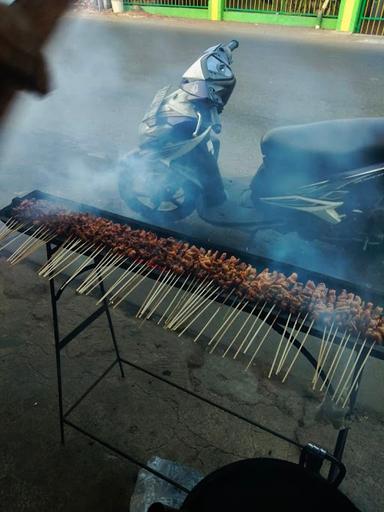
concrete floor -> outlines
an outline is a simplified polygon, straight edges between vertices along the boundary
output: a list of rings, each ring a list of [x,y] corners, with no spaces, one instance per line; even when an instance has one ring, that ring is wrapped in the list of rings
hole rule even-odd
[[[227,111],[223,160],[226,175],[238,164],[239,154],[246,155],[244,169],[257,161],[257,141],[263,130],[283,123],[309,121],[322,118],[383,114],[382,91],[384,67],[379,64],[383,54],[381,43],[372,46],[363,38],[351,38],[334,34],[232,25],[197,24],[178,21],[128,20],[128,24],[69,18],[50,50],[59,89],[41,104],[23,98],[3,137],[0,199],[4,205],[16,194],[38,187],[104,206],[118,204],[112,175],[99,175],[97,154],[112,157],[135,144],[136,125],[155,88],[178,77],[199,50],[218,38],[242,37],[244,51],[239,57],[239,98]],[[2,259],[0,263],[0,362],[1,368],[0,391],[0,504],[3,512],[66,511],[127,512],[137,469],[72,430],[67,432],[67,446],[60,447],[57,417],[56,379],[48,286],[36,276],[36,267],[32,261],[10,270]],[[205,473],[239,458],[267,455],[296,461],[299,454],[286,443],[240,423],[130,370],[124,382],[116,373],[109,376],[80,407],[73,419],[145,461],[153,454],[182,462]],[[265,378],[266,370],[261,361],[247,374],[231,361],[208,353],[189,339],[176,337],[148,322],[141,327],[132,315],[133,305],[115,311],[113,317],[123,354],[131,360],[249,416],[301,442],[315,441],[331,451],[337,434],[331,423],[317,417],[318,401],[297,378],[286,387]],[[348,474],[342,488],[364,512],[384,510],[384,499],[379,477],[383,466],[382,446],[384,441],[383,418],[361,408],[354,421],[345,455]],[[108,364],[113,355],[105,320],[101,319],[64,351],[65,398],[69,405]],[[76,296],[70,289],[62,304],[63,334],[94,309],[94,299]],[[292,97],[293,72],[302,77],[296,94]],[[166,42],[166,51],[156,52],[161,41]],[[248,105],[250,91],[259,101]],[[94,77],[104,64],[105,72]],[[138,48],[143,48],[144,55],[139,57]],[[249,68],[249,55],[255,56]]]
[[[3,257],[0,261],[0,302],[2,325],[0,340],[0,415],[2,419],[0,433],[0,490],[1,510],[5,512],[85,511],[106,512],[127,512],[138,468],[123,460],[76,432],[68,429],[65,448],[60,445],[59,436],[55,365],[48,284],[36,276],[37,265],[31,261],[11,269]],[[205,474],[232,461],[250,457],[271,456],[292,461],[298,461],[297,449],[265,432],[258,430],[152,379],[144,374],[128,368],[125,380],[121,379],[117,369],[105,379],[70,417],[77,424],[143,461],[155,455],[189,465]],[[267,367],[262,359],[245,374],[238,363],[207,352],[187,336],[179,338],[151,322],[142,325],[133,317],[137,308],[128,304],[112,312],[122,354],[128,359],[304,444],[312,441],[331,451],[338,433],[329,421],[319,416],[319,400],[300,379],[290,379],[289,385],[266,379]],[[384,441],[383,418],[360,408],[353,422],[345,454],[348,473],[341,489],[365,512],[383,510],[384,502],[379,476],[384,461],[381,448]],[[63,363],[65,402],[68,407],[97,376],[101,374],[114,356],[105,317],[101,318],[64,350]],[[69,288],[61,303],[62,336],[96,308],[93,297],[78,296]]]

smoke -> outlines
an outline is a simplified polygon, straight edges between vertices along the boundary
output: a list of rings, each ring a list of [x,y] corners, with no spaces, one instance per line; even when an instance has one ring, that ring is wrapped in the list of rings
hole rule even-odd
[[[20,195],[36,188],[65,197],[132,216],[119,197],[116,170],[118,161],[136,146],[138,125],[158,89],[168,84],[177,85],[182,74],[205,48],[236,37],[241,43],[235,54],[233,67],[237,77],[237,85],[222,118],[220,165],[224,176],[253,176],[261,162],[260,140],[265,132],[274,127],[336,118],[376,116],[383,112],[381,92],[384,86],[384,78],[378,49],[370,46],[369,52],[349,41],[347,46],[334,41],[307,40],[299,39],[269,31],[258,32],[255,27],[241,27],[168,22],[160,19],[112,21],[92,19],[71,16],[65,20],[47,50],[54,89],[46,99],[39,99],[22,94],[0,141],[1,179],[0,202],[5,205],[16,195]],[[225,245],[246,249],[262,255],[345,277],[353,275],[357,266],[347,250],[318,240],[305,241],[295,225],[285,234],[271,229],[259,230],[253,237],[238,229],[221,229],[199,221],[195,215],[172,226],[182,232]],[[362,133],[355,142],[362,144]]]

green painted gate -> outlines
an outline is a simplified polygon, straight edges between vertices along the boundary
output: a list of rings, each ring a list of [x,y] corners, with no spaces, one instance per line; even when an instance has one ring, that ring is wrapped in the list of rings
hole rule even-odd
[[[357,32],[373,35],[384,36],[384,0],[364,0],[362,4],[357,30]]]

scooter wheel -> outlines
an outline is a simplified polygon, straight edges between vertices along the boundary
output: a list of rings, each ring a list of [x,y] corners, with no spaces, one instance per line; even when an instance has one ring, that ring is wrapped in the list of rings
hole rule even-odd
[[[199,191],[198,187],[163,164],[146,159],[138,152],[130,155],[119,163],[118,183],[120,196],[129,208],[151,222],[162,223],[176,222],[190,215],[195,210]]]

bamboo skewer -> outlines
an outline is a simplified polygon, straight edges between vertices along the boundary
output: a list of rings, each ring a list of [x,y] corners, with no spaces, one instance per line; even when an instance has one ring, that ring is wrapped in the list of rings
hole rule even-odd
[[[188,295],[193,289],[197,281],[195,276],[188,284],[187,280],[187,285],[186,289],[180,288],[179,292],[183,291],[179,300],[174,307],[170,312],[164,324],[164,328],[167,328],[169,324],[175,317],[188,299]],[[179,294],[178,292],[172,303],[172,305]]]
[[[268,376],[268,378],[271,378],[272,373],[278,356],[281,348],[282,343],[284,338],[290,321],[291,315],[291,313],[289,313],[282,335],[279,342],[278,347],[273,360]]]
[[[257,315],[254,320],[248,332],[243,340],[239,346],[233,358],[234,359],[236,359],[238,355],[241,351],[244,345],[245,345],[252,334],[252,332],[260,316],[266,305],[266,302],[265,302]]]
[[[332,381],[334,376],[336,372],[342,357],[349,340],[352,334],[348,334],[348,336],[346,336],[345,340],[341,349],[340,350],[341,344],[340,345],[339,350],[339,354],[336,361],[332,371],[331,375],[328,375],[328,383],[325,392],[325,396],[327,395]]]
[[[305,343],[314,324],[315,320],[312,320],[312,321],[297,351],[289,367],[288,368],[284,377],[282,380],[282,384],[283,383],[285,382],[297,359],[298,358]]]
[[[188,283],[188,280],[190,276],[190,274],[189,274],[184,282],[178,290],[173,298],[160,318],[157,324],[159,325],[166,316],[168,312],[171,308],[173,304],[176,300],[177,298],[183,290],[185,284]]]
[[[314,389],[316,381],[317,381],[318,377],[317,377],[321,361],[321,358],[323,350],[323,346],[325,342],[326,332],[327,328],[328,327],[324,326],[322,338],[319,349],[319,352],[316,365],[315,371],[312,380],[313,389]],[[332,330],[332,325],[331,328]]]
[[[15,219],[10,218],[7,222],[6,222],[0,230],[0,241],[4,240],[5,239],[12,233],[21,229],[26,225],[25,223],[21,223]]]
[[[228,316],[226,323],[225,321],[226,326],[216,341],[216,342],[212,347],[210,351],[211,355],[218,346],[220,342],[228,330],[235,321],[240,314],[242,312],[249,302],[249,300],[245,301],[241,308],[239,308],[231,320],[231,316]],[[240,304],[244,301],[242,301],[238,303]]]
[[[253,317],[253,314],[255,310],[259,303],[259,302],[255,304],[251,311],[248,315],[245,321],[237,333],[234,337],[232,341],[229,345],[225,351],[222,356],[224,358],[232,347],[246,326],[251,318]]]
[[[132,269],[132,271],[140,264],[140,260],[136,258],[129,266],[115,282],[105,293],[98,301],[97,304],[99,304],[115,289],[128,275],[131,271]]]
[[[76,253],[88,245],[88,242],[84,242],[80,239],[75,240],[71,240],[70,243],[61,246],[39,271],[39,275],[45,277],[48,275],[63,263],[73,256],[73,252],[76,248]]]
[[[232,289],[223,302],[216,310],[214,314],[211,316],[207,322],[196,336],[194,339],[194,342],[197,342],[198,340],[212,322],[213,320],[219,312],[219,310],[220,312],[227,301],[231,296],[234,290]]]
[[[337,359],[344,343],[344,341],[347,336],[347,329],[346,329],[340,341],[337,349],[327,371],[328,380],[330,380],[331,372],[332,374]],[[324,389],[326,382],[326,380],[324,380],[320,388],[320,392]]]
[[[177,323],[173,328],[174,332],[181,327],[194,315],[198,312],[200,308],[202,308],[211,297],[220,290],[220,286],[214,287],[210,285],[210,286],[206,288],[199,298],[199,299],[194,302],[188,309],[188,310],[185,314]],[[192,323],[195,321],[196,317],[193,317]],[[216,295],[218,296],[221,294],[219,293]]]
[[[299,314],[296,318],[293,326],[288,337],[286,344],[283,350],[282,355],[276,369],[275,374],[275,376],[279,374],[285,361],[286,352],[287,352],[290,342],[296,330],[296,326],[301,314],[299,312]]]
[[[35,232],[24,244],[17,249],[8,259],[11,265],[14,265],[22,261],[34,252],[54,238],[55,234],[51,232],[48,228],[44,228],[43,230]]]
[[[365,346],[367,340],[365,339],[361,346],[349,373],[346,379],[337,399],[336,400],[336,406],[342,398],[343,394],[346,389],[351,378],[353,378],[352,376],[359,361],[360,357],[361,354]]]
[[[207,277],[205,277],[198,285],[193,292],[192,292],[178,312],[172,319],[170,322],[167,322],[167,327],[172,330],[174,330],[174,326],[178,324],[180,320],[186,313],[191,305],[193,305],[200,295],[201,291],[205,289]]]
[[[82,294],[90,285],[94,280],[98,278],[100,270],[107,266],[109,262],[114,255],[112,250],[109,250],[103,257],[96,265],[89,274],[86,278],[79,286],[76,290],[76,292]]]
[[[66,280],[63,284],[60,289],[62,290],[79,275],[91,262],[92,261],[104,250],[103,246],[96,246],[96,247],[92,253],[82,262],[72,275],[71,277]]]
[[[40,226],[36,231],[29,235],[29,237],[24,240],[21,245],[17,248],[15,250],[7,260],[8,261],[12,259],[20,253],[22,253],[25,247],[28,247],[30,244],[35,242],[37,237],[39,234],[44,232],[47,228],[43,227],[45,226]]]
[[[120,265],[124,264],[127,259],[122,254],[120,257],[114,260],[112,264],[110,264],[106,269],[105,267],[104,271],[101,271],[99,275],[99,279],[96,279],[96,282],[94,281],[92,286],[85,291],[85,295],[88,295],[103,282],[120,267]]]
[[[342,405],[342,408],[346,408],[345,407],[349,399],[352,392],[355,388],[357,384],[361,374],[375,345],[373,342],[367,353],[361,365],[360,366],[353,382]]]
[[[168,283],[165,284],[164,287],[168,286],[168,290],[163,294],[161,294],[160,299],[157,301],[148,314],[146,318],[148,320],[153,315],[160,305],[166,298],[181,277],[181,275],[175,275],[171,274],[171,278]]]
[[[354,343],[349,355],[348,359],[341,376],[332,396],[332,400],[335,400],[336,395],[342,384],[345,375],[348,369],[357,345],[360,335],[360,333]]]
[[[161,291],[164,283],[168,278],[171,273],[171,269],[167,271],[164,278],[164,281],[160,281],[165,271],[165,267],[159,275],[158,278],[155,282],[145,300],[136,315],[137,318],[141,318],[151,305]]]
[[[212,281],[205,285],[197,294],[196,292],[194,299],[183,309],[183,313],[179,316],[178,320],[173,324],[172,329],[175,331],[183,325],[205,302],[206,297],[211,293],[214,288]],[[216,291],[218,288],[216,286]]]
[[[278,371],[281,371],[284,365],[285,361],[286,361],[291,350],[294,345],[294,344],[304,325],[308,316],[308,313],[307,313],[301,323],[295,334],[293,335],[285,353],[284,359],[281,364],[280,370]]]
[[[147,267],[147,268],[142,275],[141,279],[140,279],[115,303],[113,304],[113,308],[115,308],[129,295],[148,277],[150,273],[154,271],[155,267]]]
[[[198,282],[196,277],[192,285],[192,282],[182,296],[179,303],[173,311],[171,315],[170,315],[165,323],[166,328],[171,329],[173,324],[174,324],[183,312],[185,308],[193,298],[195,293],[199,290],[202,285],[202,282]]]
[[[93,243],[92,245],[88,245],[82,248],[80,252],[76,251],[69,260],[68,259],[66,263],[63,267],[63,261],[59,267],[56,267],[56,272],[52,274],[48,274],[47,276],[50,280],[56,277],[65,270],[72,265],[82,257],[86,255],[86,253],[92,249],[93,247]]]
[[[247,371],[253,362],[257,355],[260,349],[264,343],[270,332],[280,313],[280,310],[269,326],[266,332],[262,338],[254,353],[245,369],[245,371]]]
[[[239,301],[237,305],[235,307],[231,307],[228,315],[225,316],[224,320],[219,327],[208,343],[208,346],[211,345],[216,338],[222,331],[230,320],[236,313],[238,308],[242,305],[242,301]]]
[[[60,247],[59,247],[51,257],[43,266],[38,273],[39,275],[43,275],[45,273],[59,261],[63,258],[66,253],[66,249],[72,246],[72,244],[78,245],[80,239],[75,239],[75,241],[71,235]]]
[[[315,389],[317,383],[320,375],[325,366],[326,362],[327,362],[328,356],[332,347],[338,331],[339,327],[337,327],[332,337],[331,341],[329,341],[328,346],[327,348],[324,347],[322,360],[320,365],[316,383],[315,382],[314,389]]]
[[[275,308],[276,304],[274,304],[268,312],[266,316],[262,321],[262,322],[254,334],[246,347],[244,351],[244,354],[246,354],[253,343],[253,342],[263,326],[267,321],[270,315],[271,315]]]
[[[117,297],[131,285],[131,283],[144,274],[146,269],[148,268],[141,260],[135,267],[135,271],[134,273],[132,268],[132,275],[128,277],[128,278],[113,294],[109,299],[113,304],[114,299]],[[139,266],[140,266],[139,270],[137,270],[138,265]]]
[[[221,287],[217,287],[206,297],[205,302],[209,301],[208,302],[200,311],[187,325],[180,333],[178,336],[182,336],[187,329],[189,329],[192,324],[204,313],[215,300],[220,296],[221,292],[221,291],[214,296],[212,300],[211,298],[213,294],[214,295],[220,288]],[[202,303],[200,307],[203,305]]]
[[[314,376],[312,389],[315,390],[322,368],[322,364],[324,357],[325,353],[327,350],[327,346],[329,342],[333,329],[334,325],[334,321],[330,327],[329,331],[326,337],[320,347],[318,359],[317,364],[317,371],[315,372],[315,376]]]
[[[0,251],[4,250],[6,248],[17,240],[24,235],[27,235],[28,232],[36,226],[32,225],[31,226],[22,232],[21,232],[13,238],[6,243],[6,244],[1,247],[0,246]]]

